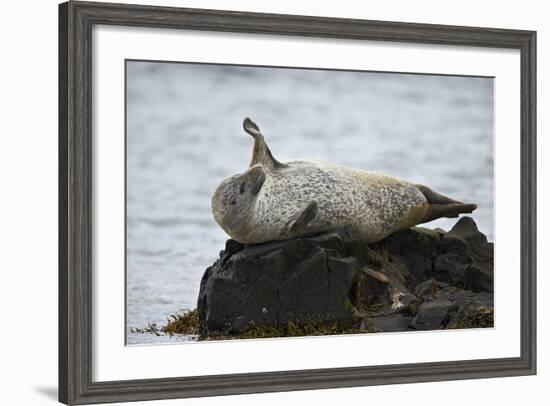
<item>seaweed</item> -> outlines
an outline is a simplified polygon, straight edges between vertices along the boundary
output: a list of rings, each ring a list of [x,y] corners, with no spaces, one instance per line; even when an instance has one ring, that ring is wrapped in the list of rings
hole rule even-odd
[[[179,334],[192,335],[198,335],[200,331],[200,323],[197,309],[195,309],[180,315],[171,315],[166,326],[161,327],[161,331],[169,335]]]
[[[458,329],[477,328],[481,328],[494,327],[494,307],[480,307],[472,314],[460,319],[451,322],[445,326],[445,329]]]
[[[195,309],[180,315],[172,315],[165,326],[159,328],[155,325],[150,325],[145,329],[132,329],[133,332],[161,334],[160,332],[170,335],[180,334],[183,335],[199,335],[199,340],[251,339],[258,338],[290,337],[361,333],[360,326],[360,322],[354,323],[345,323],[334,321],[314,320],[305,322],[291,321],[281,326],[269,326],[257,325],[252,322],[239,333],[223,333],[208,335],[200,335],[200,323],[197,310]]]

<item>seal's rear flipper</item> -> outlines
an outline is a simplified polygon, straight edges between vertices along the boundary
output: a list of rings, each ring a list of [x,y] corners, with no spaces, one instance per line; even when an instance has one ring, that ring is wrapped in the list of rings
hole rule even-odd
[[[251,167],[257,164],[260,164],[270,170],[277,168],[282,168],[287,166],[281,163],[274,158],[266,143],[258,125],[249,118],[244,118],[243,125],[244,130],[254,138],[254,142],[253,155],[249,166]]]
[[[290,225],[290,232],[294,233],[298,232],[306,227],[316,216],[318,212],[318,204],[313,200],[300,214],[296,220]]]
[[[449,218],[458,217],[459,214],[471,213],[477,208],[477,204],[450,203],[452,204],[432,204],[428,205],[427,209],[421,222],[421,223],[425,223],[442,217]]]
[[[417,184],[416,186],[419,190],[425,197],[430,204],[462,204],[462,202],[455,200],[443,195],[436,192],[426,186]]]

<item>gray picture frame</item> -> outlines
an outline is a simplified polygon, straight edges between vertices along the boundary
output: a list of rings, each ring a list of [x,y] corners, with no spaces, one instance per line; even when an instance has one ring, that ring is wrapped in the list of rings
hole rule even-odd
[[[59,401],[68,404],[80,404],[208,396],[435,381],[527,375],[536,374],[536,32],[531,31],[436,25],[225,11],[82,2],[71,2],[59,4]],[[119,381],[97,382],[92,380],[92,216],[92,34],[92,28],[95,24],[283,35],[415,43],[519,49],[521,57],[521,270],[521,352],[518,358],[509,358],[307,370]]]

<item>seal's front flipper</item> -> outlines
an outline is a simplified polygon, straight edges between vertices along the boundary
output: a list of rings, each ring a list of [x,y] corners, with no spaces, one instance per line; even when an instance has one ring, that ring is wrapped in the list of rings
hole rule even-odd
[[[264,170],[261,165],[256,165],[248,170],[243,174],[244,180],[240,187],[240,192],[241,194],[246,192],[246,190],[250,190],[250,193],[254,196],[258,194],[262,187],[266,179],[266,175]]]
[[[290,225],[290,232],[295,233],[305,229],[308,224],[315,218],[318,212],[318,204],[313,200],[300,214],[296,220]]]
[[[263,135],[260,130],[259,126],[249,118],[245,118],[243,122],[243,129],[254,138],[254,142],[253,155],[250,163],[250,167],[259,164],[263,165],[266,169],[271,170],[285,167],[286,165],[281,163],[274,158],[266,143]]]

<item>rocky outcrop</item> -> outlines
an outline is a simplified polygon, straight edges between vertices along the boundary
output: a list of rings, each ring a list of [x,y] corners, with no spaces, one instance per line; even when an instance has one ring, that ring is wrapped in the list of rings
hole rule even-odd
[[[229,239],[219,258],[203,275],[198,302],[198,313],[201,335],[205,337],[219,335],[239,335],[251,328],[264,327],[276,331],[290,325],[304,325],[321,322],[337,325],[341,331],[380,332],[492,326],[493,311],[493,246],[478,229],[471,218],[463,216],[449,232],[416,227],[399,232],[376,244],[367,245],[351,230],[342,230],[315,236],[248,246]]]

